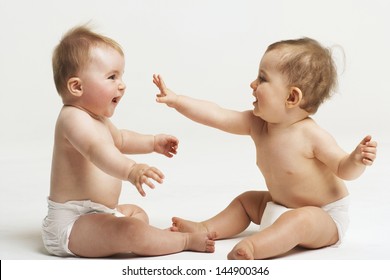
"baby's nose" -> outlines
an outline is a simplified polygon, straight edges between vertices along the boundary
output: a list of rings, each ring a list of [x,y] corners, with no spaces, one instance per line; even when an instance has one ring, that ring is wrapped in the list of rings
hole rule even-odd
[[[255,79],[254,82],[253,80],[250,84],[250,86],[252,89],[256,89],[257,85],[257,83]]]
[[[126,88],[126,84],[123,82],[121,82],[119,88],[120,90],[124,91]]]

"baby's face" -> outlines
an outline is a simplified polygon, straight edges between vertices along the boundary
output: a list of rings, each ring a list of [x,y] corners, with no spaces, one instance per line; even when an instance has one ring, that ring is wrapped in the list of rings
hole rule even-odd
[[[285,109],[285,103],[289,93],[286,77],[275,67],[280,59],[280,54],[276,51],[265,52],[260,64],[258,77],[250,85],[253,90],[253,95],[255,98],[253,114],[260,117],[268,122],[279,122],[281,117]]]
[[[91,49],[91,55],[90,62],[81,72],[79,76],[81,80],[82,92],[82,106],[91,113],[98,116],[111,117],[113,114],[117,105],[124,94],[126,86],[122,80],[125,64],[124,57],[113,48],[104,46],[99,46]]]

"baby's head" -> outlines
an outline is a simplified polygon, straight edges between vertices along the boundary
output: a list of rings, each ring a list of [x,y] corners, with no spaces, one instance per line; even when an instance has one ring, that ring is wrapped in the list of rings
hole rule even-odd
[[[109,47],[115,49],[120,55],[124,56],[123,50],[119,44],[110,38],[93,32],[87,26],[83,25],[74,28],[68,31],[62,38],[60,42],[55,49],[52,58],[53,75],[56,88],[61,97],[64,98],[68,92],[68,80],[73,77],[77,76],[80,71],[88,64],[91,58],[90,55],[92,47],[102,47],[100,46]]]
[[[266,52],[276,51],[280,51],[280,61],[276,67],[287,79],[289,87],[293,86],[297,87],[302,91],[303,101],[300,107],[309,113],[314,114],[322,103],[331,96],[337,85],[337,73],[330,49],[325,48],[316,41],[309,38],[301,38],[303,39],[281,41],[272,44],[267,48]]]

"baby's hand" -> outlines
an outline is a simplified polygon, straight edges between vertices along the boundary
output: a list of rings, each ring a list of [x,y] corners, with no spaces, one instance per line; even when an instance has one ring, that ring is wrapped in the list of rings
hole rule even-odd
[[[160,92],[160,93],[155,96],[157,96],[156,101],[159,103],[164,103],[171,107],[176,100],[178,96],[173,92],[167,88],[161,76],[159,75],[154,74],[153,77],[153,83],[159,88]]]
[[[154,136],[154,151],[158,153],[162,154],[170,158],[175,154],[177,154],[177,150],[179,141],[176,137],[170,135],[160,134]]]
[[[145,164],[134,164],[134,165],[132,169],[129,174],[128,179],[137,189],[139,193],[143,196],[147,196],[142,187],[142,183],[148,185],[151,189],[155,188],[154,184],[147,178],[150,178],[161,184],[163,182],[164,176],[162,172],[156,168],[155,167],[151,167]]]
[[[371,166],[376,158],[377,147],[377,143],[376,141],[372,141],[372,137],[370,136],[366,136],[360,143],[355,150],[356,155],[359,161],[365,165]]]

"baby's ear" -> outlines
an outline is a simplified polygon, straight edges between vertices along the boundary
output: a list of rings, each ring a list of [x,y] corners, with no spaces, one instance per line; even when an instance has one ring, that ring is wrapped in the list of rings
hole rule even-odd
[[[290,92],[286,100],[286,105],[288,108],[292,108],[297,106],[301,103],[303,96],[302,91],[297,87],[291,87],[290,90]]]
[[[67,87],[70,93],[74,96],[79,97],[83,94],[82,83],[80,78],[76,77],[73,77],[69,79],[67,83]]]

